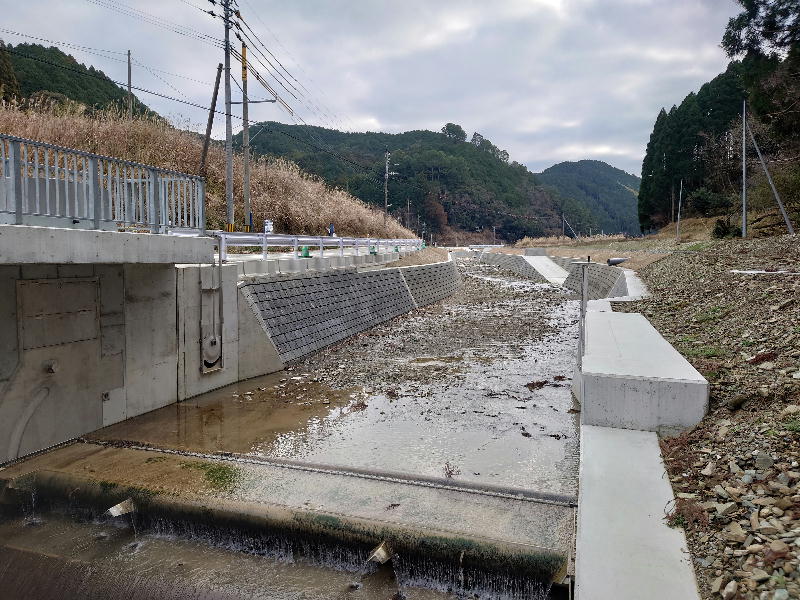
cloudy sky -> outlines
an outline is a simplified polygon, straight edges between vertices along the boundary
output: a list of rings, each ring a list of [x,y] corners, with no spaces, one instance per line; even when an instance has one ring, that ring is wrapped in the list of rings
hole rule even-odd
[[[662,106],[670,106],[723,70],[727,61],[718,44],[727,19],[738,12],[733,0],[404,0],[398,3],[381,0],[238,0],[241,14],[256,36],[285,68],[283,84],[298,98],[294,98],[269,75],[265,65],[254,65],[306,123],[358,130],[398,132],[413,129],[438,129],[447,121],[459,123],[470,134],[476,130],[535,171],[564,160],[599,159],[637,175],[655,117]],[[222,38],[222,23],[199,9],[219,10],[207,0],[0,0],[3,20],[0,38],[11,43],[34,41],[8,31],[84,46],[92,50],[61,47],[86,64],[92,64],[120,82],[127,78],[123,51],[132,50],[134,85],[208,106],[217,62],[223,57],[212,40]],[[140,98],[162,114],[201,131],[207,118],[201,109],[140,93]],[[251,108],[251,120],[294,120],[275,104],[262,104]],[[250,98],[265,98],[267,93],[251,80]],[[215,136],[225,135],[221,118],[215,126]],[[234,85],[234,101],[241,97]]]

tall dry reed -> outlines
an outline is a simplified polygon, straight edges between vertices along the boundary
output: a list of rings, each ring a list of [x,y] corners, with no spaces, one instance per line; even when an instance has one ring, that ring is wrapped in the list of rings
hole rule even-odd
[[[198,172],[203,138],[194,132],[176,127],[159,118],[137,117],[131,120],[113,110],[103,111],[87,116],[79,105],[75,107],[22,107],[12,104],[0,105],[0,132],[17,136],[193,174]],[[322,234],[330,223],[334,223],[338,234],[348,236],[375,236],[411,239],[415,235],[390,217],[384,229],[383,213],[342,190],[330,187],[322,180],[301,170],[297,165],[287,160],[259,157],[251,162],[251,202],[256,230],[266,217],[274,221],[277,232],[304,234]],[[212,142],[208,152],[206,178],[208,228],[222,228],[225,221],[225,160],[223,143]],[[242,192],[243,161],[241,153],[234,156],[234,193],[237,224],[244,224]]]

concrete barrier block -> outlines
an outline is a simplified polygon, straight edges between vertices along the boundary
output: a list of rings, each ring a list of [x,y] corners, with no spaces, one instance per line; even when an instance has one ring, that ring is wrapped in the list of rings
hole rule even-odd
[[[702,419],[708,410],[709,387],[704,377],[662,337],[642,315],[635,313],[589,312],[586,316],[586,347],[579,378],[582,422],[588,425],[663,432],[668,433],[694,426]]]

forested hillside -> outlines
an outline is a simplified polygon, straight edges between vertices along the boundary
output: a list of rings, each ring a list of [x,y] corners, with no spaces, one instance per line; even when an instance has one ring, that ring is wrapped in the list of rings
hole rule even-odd
[[[746,10],[731,20],[724,34],[722,45],[733,60],[726,71],[687,96],[680,104],[658,114],[643,163],[641,187],[639,197],[639,217],[643,230],[661,226],[674,220],[677,213],[680,186],[683,181],[685,216],[722,216],[719,233],[723,234],[740,210],[742,142],[742,103],[747,100],[748,120],[779,191],[796,219],[800,214],[800,16],[800,2],[781,2],[777,0],[741,0]],[[747,162],[750,208],[769,223],[778,224],[774,201],[756,152],[748,135]]]
[[[345,189],[371,204],[382,206],[384,201],[385,150],[391,151],[389,191],[391,213],[418,231],[435,232],[451,239],[453,228],[469,232],[482,231],[490,233],[495,226],[499,238],[511,241],[527,236],[561,233],[561,211],[579,232],[598,231],[609,223],[608,230],[614,229],[604,209],[595,213],[586,200],[599,207],[595,196],[582,190],[583,183],[571,182],[576,194],[560,192],[558,182],[567,191],[567,172],[554,176],[552,184],[546,185],[523,165],[510,159],[509,155],[476,131],[468,140],[465,130],[449,122],[440,132],[412,131],[399,134],[375,133],[349,133],[312,126],[293,126],[268,122],[251,126],[254,153],[283,157],[295,161],[304,169],[322,177],[330,184]],[[635,222],[635,205],[627,199],[631,217]],[[241,136],[236,137],[235,146],[241,144]]]
[[[15,98],[20,101],[65,104],[70,101],[81,104],[89,110],[113,107],[127,108],[127,92],[113,82],[101,71],[78,62],[75,58],[54,47],[23,43],[16,45],[4,45],[0,51],[0,76],[1,96],[6,99]],[[134,111],[138,114],[151,111],[134,96]]]
[[[556,189],[560,195],[571,198],[585,205],[594,217],[594,231],[603,231],[607,233],[623,232],[632,235],[638,235],[640,231],[637,215],[637,196],[641,180],[637,177],[601,161],[591,160],[582,160],[575,162],[563,162],[553,166],[535,175],[538,181]]]

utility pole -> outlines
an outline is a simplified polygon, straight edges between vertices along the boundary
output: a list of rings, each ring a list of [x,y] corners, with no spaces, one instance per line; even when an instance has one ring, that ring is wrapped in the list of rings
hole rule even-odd
[[[243,130],[242,139],[243,161],[243,193],[245,224],[244,231],[249,232],[252,227],[252,215],[250,201],[250,162],[249,139],[247,70],[247,47],[243,42],[241,47],[242,65],[242,84]]]
[[[746,151],[746,131],[747,127],[746,122],[746,99],[744,99],[742,107],[742,214],[741,237],[746,239],[747,235],[747,186]]]
[[[384,190],[385,209],[384,214],[384,231],[387,227],[388,207],[388,190],[389,168],[390,153],[387,146],[385,152],[385,167]]]
[[[562,208],[562,231],[561,236],[562,238],[565,237],[565,228],[566,222],[564,213]]]
[[[678,207],[677,219],[676,226],[676,244],[680,244],[680,223],[681,215],[682,197],[683,183],[683,179],[681,179],[680,184]]]
[[[127,85],[128,118],[132,120],[133,113],[132,90],[132,80],[131,57],[131,52],[129,49],[127,52],[127,72],[128,76]]]
[[[212,97],[208,120],[201,158],[199,170],[200,175],[204,176],[207,155],[216,108],[219,87],[223,66],[221,62],[218,65]]]
[[[224,60],[225,82],[226,149],[225,195],[226,199],[226,231],[230,232],[234,231],[233,173],[232,125],[231,102],[230,44],[231,15],[230,0],[221,0],[224,11],[223,15],[224,27]]]
[[[493,225],[493,245],[496,245],[496,227],[497,226]]]

